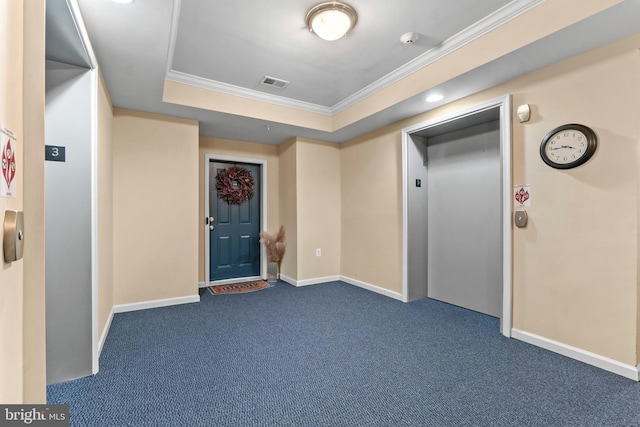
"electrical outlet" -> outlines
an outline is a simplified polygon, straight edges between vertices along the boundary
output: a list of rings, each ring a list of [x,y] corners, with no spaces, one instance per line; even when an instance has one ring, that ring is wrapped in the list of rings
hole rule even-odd
[[[321,256],[321,250],[322,249],[318,248],[316,250],[316,255],[317,257]]]

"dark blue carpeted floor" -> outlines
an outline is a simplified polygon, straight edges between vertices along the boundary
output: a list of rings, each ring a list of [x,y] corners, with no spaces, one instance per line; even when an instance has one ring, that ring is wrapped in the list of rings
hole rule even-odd
[[[296,288],[281,282],[273,288],[243,295],[203,295],[201,303],[119,314],[115,317],[100,360],[100,372],[95,376],[48,387],[48,403],[70,403],[72,426],[500,426],[640,426],[640,384],[501,335],[497,319],[431,300],[423,300],[407,304],[339,282]]]

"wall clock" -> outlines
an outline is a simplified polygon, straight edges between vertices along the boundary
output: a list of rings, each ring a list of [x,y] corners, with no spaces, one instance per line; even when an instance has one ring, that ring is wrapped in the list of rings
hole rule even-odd
[[[590,128],[586,126],[578,124],[567,124],[555,128],[548,133],[541,142],[540,149],[540,154],[543,161],[548,165],[554,168],[561,169],[568,169],[576,167],[585,163],[592,157],[596,150],[597,144],[597,137],[594,131]]]

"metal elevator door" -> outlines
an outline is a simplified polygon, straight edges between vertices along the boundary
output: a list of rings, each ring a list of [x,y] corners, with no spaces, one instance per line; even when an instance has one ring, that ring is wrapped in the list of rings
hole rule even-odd
[[[502,302],[501,165],[500,158],[500,121],[496,120],[428,138],[427,145],[428,207],[427,213],[428,229],[428,297],[497,317],[501,316]]]

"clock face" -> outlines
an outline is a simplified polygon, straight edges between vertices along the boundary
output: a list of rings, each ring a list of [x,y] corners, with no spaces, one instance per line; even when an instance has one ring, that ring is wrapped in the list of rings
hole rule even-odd
[[[577,130],[568,130],[564,131],[561,131],[553,135],[551,139],[546,143],[545,150],[548,158],[558,164],[568,164],[576,161],[586,154],[587,146],[587,138],[583,133]]]
[[[581,125],[573,125],[561,126],[549,132],[542,142],[540,149],[540,153],[543,161],[554,168],[565,169],[576,167],[584,163],[594,154],[596,147],[596,138],[595,134],[591,129]]]

